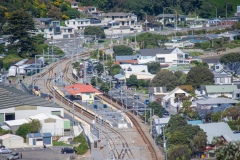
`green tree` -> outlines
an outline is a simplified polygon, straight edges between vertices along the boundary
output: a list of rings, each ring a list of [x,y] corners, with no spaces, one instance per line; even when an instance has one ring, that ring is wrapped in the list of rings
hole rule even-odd
[[[21,57],[25,57],[26,52],[28,52],[32,50],[32,42],[29,33],[31,30],[35,30],[34,23],[32,16],[26,12],[22,9],[20,9],[13,12],[8,20],[8,32],[12,35],[10,39],[10,43],[14,44],[15,47]]]
[[[207,138],[206,133],[203,132],[203,130],[199,130],[201,131],[198,131],[197,135],[194,135],[194,138],[190,140],[190,145],[193,151],[197,151],[202,152],[204,151],[207,143]]]
[[[96,67],[97,72],[98,74],[102,74],[104,70],[103,66],[104,67],[101,63],[98,63]]]
[[[80,13],[77,9],[73,8],[68,8],[66,12],[63,12],[71,19],[80,18]]]
[[[161,118],[163,115],[163,109],[162,105],[158,102],[154,101],[155,102],[152,102],[148,104],[148,108],[150,108],[154,110],[154,114],[159,117]]]
[[[106,38],[106,35],[105,35],[103,27],[99,26],[90,26],[86,27],[84,31],[84,35],[88,35],[95,36],[95,35],[99,38],[103,39]]]
[[[189,160],[191,159],[191,155],[192,153],[188,146],[184,145],[177,145],[175,146],[168,151],[168,159],[171,160]]]
[[[158,62],[149,62],[151,63],[147,63],[148,71],[149,72],[152,74],[156,74],[161,68],[160,63]]]
[[[48,12],[48,16],[49,18],[53,18],[53,20],[61,20],[62,16],[61,18],[62,13],[60,9],[54,6],[52,6]]]
[[[179,81],[181,85],[184,85],[186,82],[187,74],[183,74],[180,78]]]
[[[127,86],[134,87],[132,86],[137,87],[138,87],[138,80],[136,75],[129,75],[131,76],[127,79],[126,84],[127,82]]]
[[[120,65],[116,64],[114,65],[110,68],[110,75],[113,76],[120,73],[121,67]]]
[[[159,47],[159,41],[164,44],[168,39],[165,35],[152,34],[152,33],[147,32],[145,33],[139,34],[136,38],[138,43],[139,41],[141,45],[140,47],[143,48],[155,48]],[[132,38],[132,42],[133,41],[136,39]]]
[[[115,46],[113,47],[114,55],[115,56],[128,55],[132,55],[133,53],[133,52],[132,48],[125,45],[117,45],[119,46]]]
[[[192,102],[188,100],[184,100],[183,102],[183,106],[185,110],[190,110],[189,107],[191,107],[192,103]]]
[[[95,77],[92,77],[91,80],[91,85],[95,87],[96,85],[96,81]]]
[[[42,127],[42,126],[39,120],[33,120],[29,123],[26,123],[19,126],[18,131],[17,129],[16,134],[24,138],[25,139],[26,139],[26,135],[29,133],[36,133],[40,132],[40,131]]]
[[[178,78],[176,79],[180,79],[182,75],[183,75],[185,74],[181,71],[178,71],[174,72],[174,75]]]
[[[173,73],[173,72],[166,70],[160,70],[152,80],[150,85],[153,87],[166,86],[168,91],[169,91],[173,90],[177,85],[178,87],[179,81]]]
[[[190,64],[191,64],[198,67],[207,67],[208,68],[209,67],[207,63],[203,62],[199,62],[195,60],[193,61],[191,61]]]
[[[230,27],[234,30],[240,30],[240,23],[238,22],[239,23],[235,23]]]
[[[228,142],[225,144],[217,147],[216,151],[215,149],[216,156],[218,160],[239,160],[240,158],[240,142],[238,141],[236,142]]]
[[[232,120],[238,120],[240,115],[240,109],[237,107],[229,107],[231,108],[227,108],[222,114],[223,117],[227,117],[225,116],[230,117],[231,117]]]
[[[240,64],[240,53],[231,53],[223,55],[220,59],[220,62],[228,66],[230,70],[232,70],[236,72],[239,68]]]
[[[105,82],[106,83],[102,83],[100,87],[100,89],[101,91],[106,93],[110,90],[110,86],[109,83]]]
[[[201,84],[202,85],[209,85],[214,83],[214,76],[213,74],[208,68],[204,67],[194,67],[192,68],[191,68],[187,75],[186,82],[187,84],[191,85],[196,88],[196,87],[199,88]]]
[[[2,69],[4,65],[3,66],[3,62],[1,58],[0,61],[0,69]]]

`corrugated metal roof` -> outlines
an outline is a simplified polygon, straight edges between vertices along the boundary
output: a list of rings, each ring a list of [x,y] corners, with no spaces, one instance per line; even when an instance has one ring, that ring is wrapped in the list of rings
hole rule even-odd
[[[202,124],[198,124],[199,127],[205,131],[203,132],[206,132],[208,142],[211,143],[213,139],[213,137],[219,137],[223,135],[231,136],[233,135],[233,131],[230,128],[227,123],[223,122],[218,122],[220,123],[210,123]]]
[[[206,105],[221,104],[235,104],[239,102],[238,100],[235,100],[227,98],[207,98],[209,99],[204,99],[195,101],[195,103],[197,103],[199,105]]]
[[[31,133],[27,134],[28,139],[29,138],[33,138],[44,137],[51,137],[52,136],[51,133]]]
[[[0,139],[3,139],[1,140],[6,139],[24,139],[21,137],[16,135],[10,134],[7,134],[0,136]]]
[[[61,118],[59,116],[55,115],[48,114],[44,113],[41,113],[30,117],[30,119],[33,119],[44,120],[49,118],[61,120]]]
[[[153,49],[140,49],[139,53],[140,53],[141,56],[156,56],[156,54],[168,54],[172,53],[172,51],[176,48],[172,49],[159,48],[155,48]]]
[[[40,97],[36,96],[30,95],[24,92],[13,87],[6,86],[0,85],[0,109],[10,108],[13,107],[17,107],[25,105],[33,106],[50,107],[62,107],[51,102]]]
[[[239,89],[237,87],[237,85],[206,85],[206,92],[209,93],[232,93],[235,89]]]
[[[26,119],[20,119],[16,120],[4,121],[6,122],[4,123],[11,127],[12,126],[19,126],[26,123],[28,123],[30,122]]]

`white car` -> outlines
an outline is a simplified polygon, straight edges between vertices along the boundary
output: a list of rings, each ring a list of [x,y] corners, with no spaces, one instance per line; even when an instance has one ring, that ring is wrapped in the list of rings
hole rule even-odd
[[[181,30],[181,28],[174,28],[174,30]]]
[[[7,154],[12,153],[12,151],[8,149],[4,148],[1,148],[0,150],[0,154]]]

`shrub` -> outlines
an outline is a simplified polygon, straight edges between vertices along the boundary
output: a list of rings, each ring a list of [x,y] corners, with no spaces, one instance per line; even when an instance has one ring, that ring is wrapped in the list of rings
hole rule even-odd
[[[85,138],[83,134],[78,135],[80,136],[75,137],[73,141],[79,143],[81,143],[76,147],[73,148],[77,150],[77,154],[78,154],[82,155],[86,153],[89,147],[88,146],[87,140]]]

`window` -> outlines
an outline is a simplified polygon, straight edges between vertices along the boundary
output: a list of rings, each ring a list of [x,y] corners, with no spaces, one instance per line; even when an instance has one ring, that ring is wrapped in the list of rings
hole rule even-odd
[[[164,57],[160,57],[159,59],[158,57],[158,61],[161,63],[165,63],[165,58]]]
[[[240,93],[236,94],[236,98],[240,98],[240,94],[238,94]]]
[[[215,66],[215,69],[219,69],[219,66]]]
[[[67,21],[67,24],[69,24],[69,21]]]
[[[225,83],[225,78],[220,78],[220,83]]]

